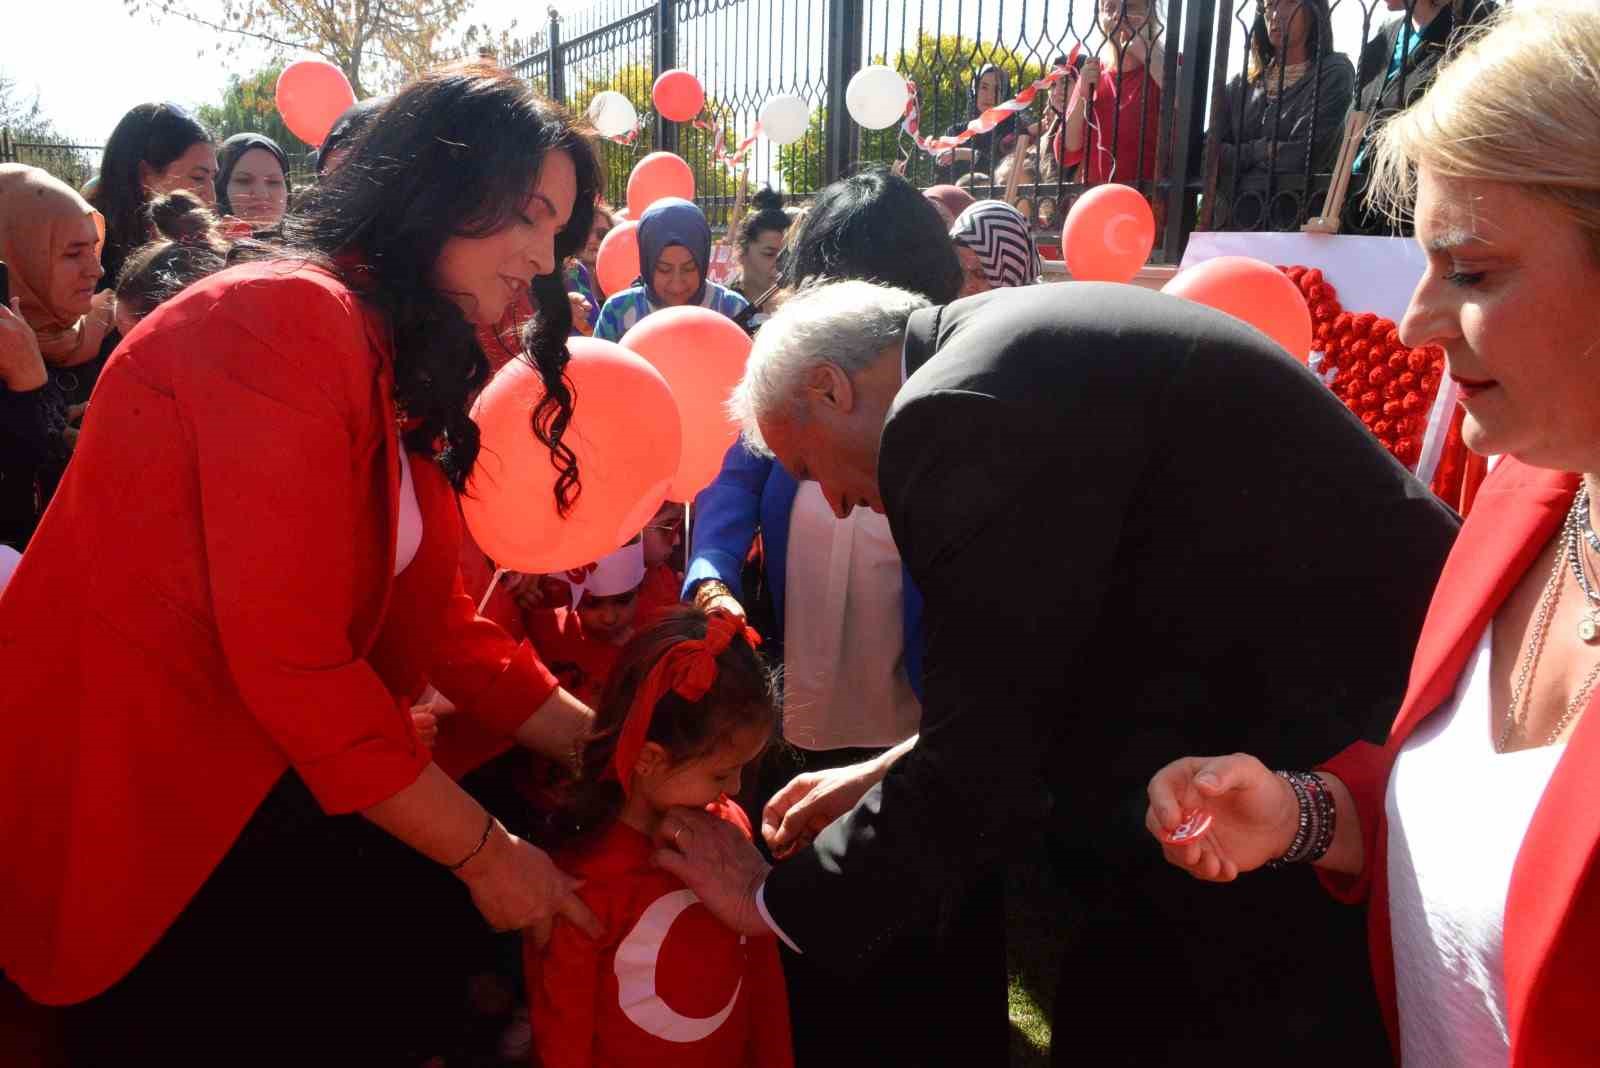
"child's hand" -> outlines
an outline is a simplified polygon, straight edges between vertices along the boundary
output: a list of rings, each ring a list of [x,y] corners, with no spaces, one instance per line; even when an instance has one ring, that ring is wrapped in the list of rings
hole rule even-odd
[[[411,713],[415,730],[422,743],[431,749],[436,744],[438,733],[438,717],[424,705],[414,706]]]

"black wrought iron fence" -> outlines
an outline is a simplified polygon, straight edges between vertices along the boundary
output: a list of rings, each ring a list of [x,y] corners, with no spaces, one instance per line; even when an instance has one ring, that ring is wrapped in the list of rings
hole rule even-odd
[[[634,144],[605,144],[609,188],[619,200],[633,162],[656,147],[679,151],[696,171],[700,198],[714,224],[725,222],[738,174],[715,161],[707,132],[663,121],[650,110],[650,87],[657,73],[676,66],[692,70],[707,88],[707,114],[724,122],[732,142],[753,130],[762,104],[775,93],[797,93],[814,108],[805,138],[782,149],[759,143],[743,177],[751,188],[770,183],[801,199],[835,178],[872,164],[897,165],[919,186],[958,181],[979,196],[1007,196],[1048,235],[1083,191],[1106,180],[1137,186],[1150,200],[1160,225],[1154,262],[1176,262],[1193,227],[1291,230],[1322,211],[1353,104],[1380,120],[1427,85],[1452,29],[1479,19],[1489,0],[1447,0],[1429,23],[1430,0],[1226,0],[604,0],[573,16],[556,14],[512,65],[546,92],[581,112],[602,87],[627,95],[645,122]],[[978,112],[979,73],[992,66],[1000,74],[997,100],[1007,98],[1062,63],[1099,63],[1103,78],[1083,97],[1085,121],[1075,130],[1064,96],[1043,95],[993,136],[976,138],[952,155],[929,155],[896,128],[865,131],[848,116],[844,95],[851,75],[869,63],[891,64],[918,84],[922,134],[956,133]],[[1344,217],[1346,229],[1373,229],[1377,223],[1354,207]],[[1350,203],[1360,196],[1365,153],[1356,151]]]
[[[98,172],[103,146],[65,143],[57,140],[43,141],[17,138],[10,130],[0,128],[0,163],[12,162],[25,164],[45,170],[75,188],[81,188]]]
[[[1378,123],[1422,93],[1454,36],[1494,9],[1490,0],[896,0],[602,0],[566,17],[550,9],[547,26],[504,61],[544,93],[580,112],[605,88],[624,94],[645,121],[632,143],[601,142],[609,196],[620,207],[636,160],[658,148],[679,152],[696,172],[698,198],[715,226],[727,226],[739,181],[748,192],[768,183],[802,200],[827,183],[867,165],[896,165],[920,186],[959,180],[979,196],[1006,196],[1032,218],[1047,243],[1077,196],[1104,180],[1136,185],[1150,200],[1160,225],[1153,262],[1176,263],[1191,229],[1286,230],[1320,214],[1337,174],[1353,171],[1341,224],[1347,232],[1384,232],[1388,225],[1362,211],[1366,137],[1340,155],[1353,110]],[[978,75],[990,66],[1000,74],[996,100],[1006,99],[1062,62],[1113,69],[1121,57],[1122,73],[1084,97],[1086,120],[1075,142],[1062,97],[1043,94],[995,137],[973,139],[958,159],[928,154],[899,130],[866,131],[850,119],[844,97],[850,77],[868,63],[888,63],[917,83],[922,133],[936,136],[961,129],[976,112]],[[780,148],[759,140],[744,167],[729,167],[716,159],[712,129],[662,120],[650,107],[651,87],[659,72],[676,67],[693,70],[706,89],[706,117],[725,129],[730,148],[754,129],[763,103],[778,93],[798,94],[813,110],[804,138]],[[38,165],[80,188],[97,173],[102,146],[26,140],[0,129],[0,161]],[[290,166],[296,189],[315,179],[312,160],[295,157]],[[1143,28],[1139,62],[1128,62],[1130,40]]]

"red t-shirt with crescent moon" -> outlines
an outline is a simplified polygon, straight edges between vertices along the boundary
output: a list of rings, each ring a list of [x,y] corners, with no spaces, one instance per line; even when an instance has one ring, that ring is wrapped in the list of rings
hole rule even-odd
[[[527,942],[525,956],[534,1038],[534,1064],[550,1068],[792,1068],[793,1058],[787,999],[775,937],[743,937],[721,924],[679,880],[651,864],[651,839],[618,821],[584,851],[556,858],[565,871],[586,881],[578,893],[603,924],[605,935],[596,942],[566,922],[558,922],[547,950],[541,953]],[[724,797],[707,808],[750,834],[750,825],[737,806]]]

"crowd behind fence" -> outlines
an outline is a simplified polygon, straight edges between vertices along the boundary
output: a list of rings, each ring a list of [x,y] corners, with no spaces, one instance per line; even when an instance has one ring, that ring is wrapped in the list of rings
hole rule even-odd
[[[602,89],[627,96],[643,119],[632,142],[601,141],[607,190],[620,207],[631,168],[645,154],[662,148],[681,154],[696,172],[697,197],[716,228],[727,227],[744,195],[768,184],[801,201],[826,184],[867,165],[894,165],[919,186],[957,180],[977,196],[1007,197],[1032,220],[1047,248],[1074,200],[1099,180],[1131,183],[1148,197],[1159,224],[1153,263],[1176,263],[1191,229],[1288,230],[1321,213],[1352,107],[1379,119],[1415,97],[1437,63],[1448,28],[1472,23],[1493,6],[1484,0],[1290,0],[600,0],[565,16],[551,7],[545,27],[500,59],[542,92],[581,113]],[[923,134],[957,133],[974,115],[979,72],[994,67],[1005,99],[1061,64],[1110,63],[1131,24],[1157,27],[1140,108],[1117,107],[1098,125],[1091,93],[1082,164],[1060,150],[1060,101],[1042,92],[1008,129],[1025,136],[976,138],[969,158],[955,161],[927,154],[899,129],[866,131],[850,119],[844,95],[851,76],[868,63],[889,63],[917,84]],[[733,168],[715,158],[712,125],[724,127],[730,146],[754,131],[762,104],[778,93],[797,94],[812,108],[810,128],[800,140],[779,148],[761,140],[743,166]],[[0,131],[0,160],[37,164],[81,185],[98,170],[99,146],[19,141]],[[671,123],[656,115],[649,102],[655,77],[672,67],[692,71],[706,88],[706,123]],[[1137,124],[1137,159],[1116,157],[1127,131],[1123,124]],[[1355,209],[1344,217],[1346,229],[1373,231],[1380,224]],[[309,159],[295,159],[290,176],[299,188],[315,176]],[[1298,25],[1306,34],[1307,60],[1288,62]],[[1113,148],[1109,174],[1088,159],[1107,141]],[[1412,15],[1443,9],[1421,33],[1412,29]],[[1354,202],[1360,192],[1365,150],[1355,152]]]

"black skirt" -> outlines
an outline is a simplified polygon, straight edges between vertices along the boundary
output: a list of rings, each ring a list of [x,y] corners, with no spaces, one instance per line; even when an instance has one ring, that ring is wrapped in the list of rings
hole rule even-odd
[[[490,934],[458,879],[358,815],[327,817],[297,775],[290,771],[273,788],[200,891],[141,962],[109,991],[65,1011],[61,1029],[73,1066],[140,1064],[415,1065],[447,1048],[465,996],[466,976]]]

